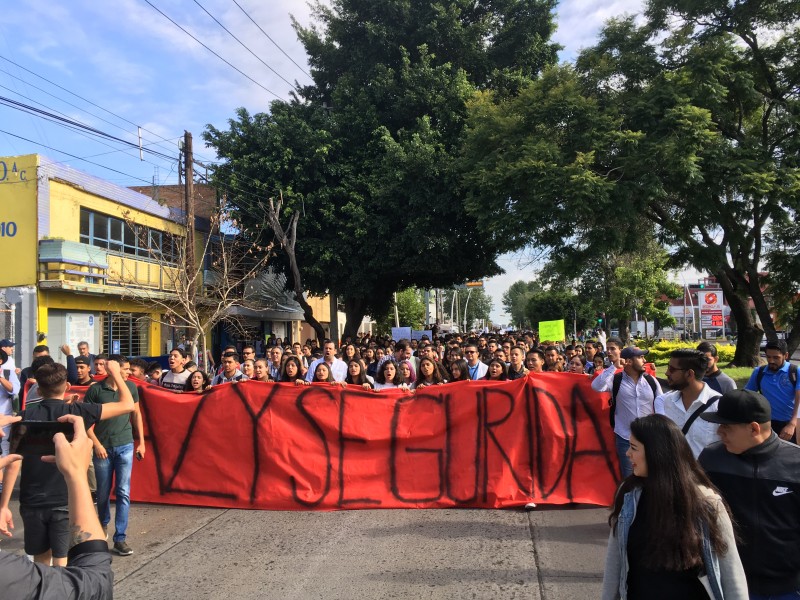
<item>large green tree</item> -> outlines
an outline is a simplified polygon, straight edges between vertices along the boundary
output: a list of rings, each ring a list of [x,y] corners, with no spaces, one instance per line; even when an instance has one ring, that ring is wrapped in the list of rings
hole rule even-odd
[[[335,293],[344,302],[347,319],[345,335],[353,335],[364,314],[385,314],[395,291],[414,285],[423,288],[444,287],[501,272],[494,259],[505,247],[504,240],[487,240],[477,231],[475,218],[464,211],[464,194],[458,162],[467,102],[476,89],[493,89],[503,96],[513,95],[525,81],[556,60],[557,46],[551,42],[553,0],[441,0],[433,2],[334,0],[329,4],[314,4],[315,25],[295,28],[308,54],[313,83],[298,89],[292,102],[272,102],[269,112],[252,116],[240,109],[226,132],[209,126],[204,138],[225,162],[216,172],[216,182],[226,189],[228,201],[240,208],[240,219],[248,221],[254,203],[281,190],[284,198],[284,219],[301,210],[296,251],[304,286],[313,293]]]
[[[669,313],[669,299],[677,298],[681,293],[681,288],[669,279],[669,255],[653,238],[651,233],[645,230],[635,248],[626,252],[611,251],[593,254],[581,261],[579,265],[574,264],[569,253],[553,257],[542,271],[542,276],[555,289],[576,289],[579,303],[592,314],[605,313],[603,327],[609,332],[611,319],[617,320],[620,337],[626,341],[630,338],[629,323],[635,314],[645,321],[658,323],[662,327],[674,324],[675,320]],[[649,334],[653,332],[653,327],[648,327]]]
[[[639,235],[653,227],[653,235],[672,249],[674,264],[689,264],[713,274],[723,289],[739,332],[734,364],[756,365],[761,334],[776,338],[761,268],[770,248],[768,234],[775,223],[796,217],[800,190],[797,125],[800,118],[798,4],[771,0],[748,2],[653,0],[647,4],[647,23],[640,25],[631,17],[613,20],[605,27],[596,46],[583,52],[574,66],[553,67],[514,98],[502,99],[485,92],[473,102],[464,165],[470,188],[469,208],[484,230],[497,237],[515,236],[519,246],[530,242],[559,248],[569,239],[565,252],[589,256],[633,248]],[[755,322],[748,300],[752,301],[764,331]],[[800,310],[793,329],[800,330]],[[495,211],[496,219],[481,218]]]

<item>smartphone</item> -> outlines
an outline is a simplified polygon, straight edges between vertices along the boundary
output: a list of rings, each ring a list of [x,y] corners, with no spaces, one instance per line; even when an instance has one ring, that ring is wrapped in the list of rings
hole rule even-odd
[[[136,455],[137,460],[141,461],[143,458],[142,454],[141,453],[137,451],[135,455]]]
[[[55,421],[35,421],[30,420],[12,423],[9,439],[9,453],[14,454],[20,454],[24,456],[34,455],[38,456],[55,455],[55,445],[53,439],[54,435],[59,432],[63,433],[69,442],[73,440],[74,429],[72,423]]]

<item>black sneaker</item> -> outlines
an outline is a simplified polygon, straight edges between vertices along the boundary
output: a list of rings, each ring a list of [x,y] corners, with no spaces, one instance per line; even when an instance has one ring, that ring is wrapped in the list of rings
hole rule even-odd
[[[112,550],[121,556],[128,556],[133,554],[133,551],[124,540],[123,542],[115,542]]]

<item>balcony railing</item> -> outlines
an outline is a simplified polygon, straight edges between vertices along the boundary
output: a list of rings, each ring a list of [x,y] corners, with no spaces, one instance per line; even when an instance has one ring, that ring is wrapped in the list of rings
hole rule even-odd
[[[102,293],[119,293],[120,287],[143,291],[174,292],[178,283],[176,267],[161,264],[156,261],[148,260],[78,242],[63,240],[46,239],[39,242],[39,282],[46,287],[74,288],[79,287]]]

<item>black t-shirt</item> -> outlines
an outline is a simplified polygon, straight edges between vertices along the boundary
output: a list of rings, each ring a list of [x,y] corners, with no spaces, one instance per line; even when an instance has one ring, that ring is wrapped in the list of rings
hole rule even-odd
[[[629,568],[628,575],[628,599],[633,600],[673,600],[677,598],[684,600],[709,600],[709,596],[699,579],[699,570],[675,571],[655,570],[645,567],[642,560],[647,551],[647,544],[649,537],[659,533],[647,531],[647,516],[648,508],[644,489],[638,503],[635,519],[630,527],[627,548]]]
[[[68,493],[65,480],[55,464],[42,462],[38,456],[28,456],[22,460],[20,490],[20,504],[29,507],[43,508],[50,507],[68,506]],[[87,430],[101,419],[102,405],[81,403],[67,404],[61,400],[47,399],[29,406],[21,413],[24,420],[54,421],[61,416],[69,414],[83,417]]]

